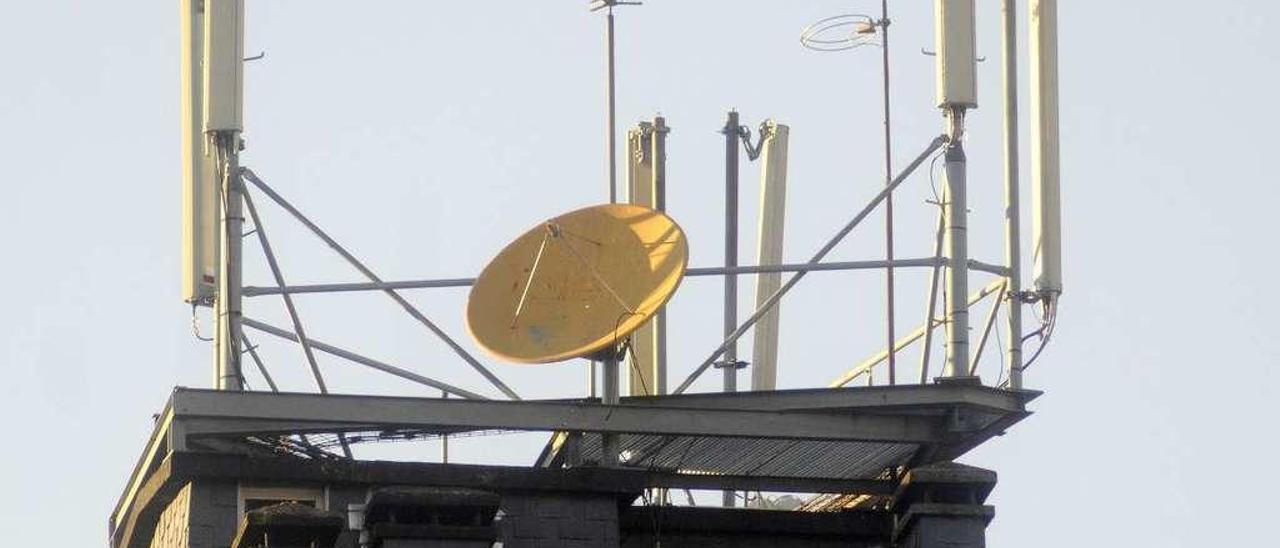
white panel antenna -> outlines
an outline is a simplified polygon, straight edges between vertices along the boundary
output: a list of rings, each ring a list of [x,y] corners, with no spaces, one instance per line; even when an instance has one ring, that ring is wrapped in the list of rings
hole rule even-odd
[[[1043,296],[1055,296],[1062,292],[1061,259],[1059,125],[1058,90],[1057,19],[1056,0],[1031,0],[1030,20],[1031,126],[1032,152],[1033,253],[1035,290]]]
[[[244,0],[204,0],[207,12],[204,28],[204,106],[203,119],[205,132],[242,130],[243,70]]]
[[[204,72],[203,68],[204,18],[201,0],[182,0],[180,29],[182,45],[181,80],[182,182],[183,223],[182,228],[182,295],[184,301],[207,304],[212,301],[216,287],[219,256],[217,233],[220,210],[212,156],[206,148],[203,124]]]
[[[935,0],[936,33],[937,107],[954,107],[977,108],[976,63],[976,26],[974,0]]]
[[[641,122],[627,133],[626,164],[627,202],[661,211],[665,209],[664,189],[665,173],[665,133],[669,131],[662,117],[656,117],[653,123]],[[631,351],[628,361],[629,394],[635,396],[658,395],[666,393],[666,311],[659,311],[651,320],[632,334]]]
[[[782,264],[783,256],[789,127],[768,119],[762,127],[760,210],[758,233],[758,265],[765,266]],[[752,390],[776,390],[777,356],[779,334],[780,306],[776,305],[757,322],[754,331],[752,362]],[[758,274],[756,281],[756,307],[760,308],[781,286],[782,275],[779,271]]]

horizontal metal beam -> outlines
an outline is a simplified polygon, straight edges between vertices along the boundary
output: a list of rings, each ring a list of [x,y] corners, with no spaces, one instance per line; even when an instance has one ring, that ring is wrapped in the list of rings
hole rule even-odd
[[[999,413],[1017,413],[1025,410],[1025,404],[1041,393],[1032,391],[1012,391],[978,385],[952,384],[913,385],[905,385],[845,388],[827,388],[725,393],[701,393],[670,396],[639,396],[622,398],[622,404],[630,406],[658,406],[683,408],[806,411],[842,410],[846,412],[883,412],[887,410],[918,412],[924,410],[950,411],[957,406],[966,406]]]
[[[680,474],[654,471],[646,474],[645,482],[648,487],[720,490],[727,489],[745,491],[860,494],[892,495],[897,487],[898,482],[887,480],[872,480],[850,479],[727,475],[709,474]]]
[[[945,266],[946,260],[929,257],[914,259],[827,262],[811,265],[800,263],[769,265],[749,265],[730,267],[693,267],[686,270],[685,275],[691,277],[793,272],[863,270],[888,268],[889,264],[896,268]],[[281,294],[328,293],[462,287],[468,287],[474,284],[475,278],[449,278],[443,279],[294,285],[283,287],[245,286],[242,294],[248,297]],[[1006,267],[970,260],[969,265],[971,269],[1006,276]]]
[[[909,415],[891,416],[870,414],[678,408],[551,401],[482,401],[454,399],[241,392],[177,389],[170,400],[176,421],[182,422],[187,436],[219,434],[267,434],[324,429],[328,431],[358,431],[376,425],[380,428],[426,428],[444,426],[483,430],[558,431],[562,430],[605,433],[769,438],[776,439],[860,441],[912,443],[940,443],[950,439],[943,417]]]
[[[487,399],[485,396],[376,360],[362,356],[353,352],[309,338],[308,341],[312,348],[381,371],[421,384],[442,390],[465,398],[476,399]],[[297,342],[298,338],[296,334],[287,330],[248,318],[242,318],[242,325],[288,340]]]

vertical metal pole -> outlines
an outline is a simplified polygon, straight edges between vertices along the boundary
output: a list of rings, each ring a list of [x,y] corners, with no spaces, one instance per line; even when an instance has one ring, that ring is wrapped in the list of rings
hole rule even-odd
[[[449,461],[449,438],[447,433],[442,435],[442,463],[447,464]],[[442,399],[448,399],[449,395],[448,391],[441,390]]]
[[[603,395],[602,402],[606,405],[617,405],[620,401],[620,377],[619,364],[621,360],[615,349],[609,349],[610,354],[602,360],[603,374]],[[619,443],[618,434],[602,434],[602,445],[601,466],[608,467],[617,467],[619,463]]]
[[[1021,286],[1019,167],[1017,84],[1016,0],[1002,0],[1002,54],[1004,101],[1003,139],[1005,158],[1004,173],[1005,207],[1005,259],[1009,272],[1006,283],[1005,296],[1007,300],[1006,321],[1008,335],[1007,360],[1009,387],[1016,390],[1022,388],[1022,311],[1020,298]]]
[[[658,116],[653,119],[653,143],[652,147],[653,161],[653,196],[655,210],[666,212],[666,136],[670,129],[665,123],[665,117]],[[656,313],[654,320],[657,326],[655,352],[654,351],[655,369],[653,395],[663,395],[667,393],[667,323],[665,306]]]
[[[928,379],[930,358],[932,347],[933,329],[935,321],[938,286],[938,280],[940,276],[940,265],[936,265],[931,269],[925,326],[924,339],[922,347],[919,384],[925,384]],[[939,211],[933,251],[933,257],[942,258],[943,243],[945,228],[945,210],[943,205],[939,203]],[[942,202],[946,203],[946,192],[944,187]]]
[[[613,8],[611,4],[607,9],[606,22],[607,76],[607,85],[606,89],[607,99],[607,142],[609,194],[610,203],[617,203],[617,188],[616,179],[617,175],[616,162],[616,108],[615,85],[615,57],[614,20]]]
[[[243,221],[242,202],[242,186],[238,158],[239,135],[237,131],[217,131],[209,134],[221,162],[221,176],[220,181],[223,203],[220,225],[221,255],[218,289],[215,300],[215,310],[217,319],[216,340],[217,389],[242,391],[244,379],[241,367],[242,316],[241,299],[242,277],[241,266]]]
[[[740,126],[738,113],[731,110],[727,116],[723,131],[725,138],[725,240],[724,263],[727,268],[737,267],[738,261],[738,243],[739,151]],[[726,339],[733,334],[737,326],[737,299],[738,295],[737,278],[736,274],[726,274],[724,281],[724,309],[723,328]],[[724,393],[737,392],[737,345],[736,341],[726,347],[723,357],[722,368]],[[728,507],[734,506],[735,496],[733,491],[723,491],[723,506]]]
[[[597,362],[593,360],[588,362],[587,375],[587,391],[588,397],[595,398],[597,395]]]
[[[727,270],[738,266],[738,253],[739,133],[740,129],[739,116],[736,111],[729,111],[723,131],[725,138],[725,237],[724,263]],[[723,326],[725,338],[731,336],[737,326],[737,275],[726,273],[724,287],[724,311]],[[723,366],[724,392],[735,392],[737,372],[735,365],[737,345],[734,341],[727,346],[723,355]]]
[[[886,221],[886,260],[890,262],[886,269],[886,330],[888,350],[888,383],[892,385],[896,384],[895,319],[895,274],[892,262],[894,258],[894,219],[893,198],[891,193],[885,200]],[[889,35],[888,28],[890,24],[887,8],[887,0],[882,0],[882,17],[880,23],[882,45],[884,128],[885,176],[886,187],[892,182],[891,123],[889,44]]]
[[[945,173],[947,197],[945,202],[946,224],[944,243],[948,264],[946,279],[947,339],[947,357],[942,376],[947,377],[963,376],[969,372],[968,281],[966,159],[962,144],[964,107],[949,107],[948,114],[952,127],[950,140],[945,155]]]

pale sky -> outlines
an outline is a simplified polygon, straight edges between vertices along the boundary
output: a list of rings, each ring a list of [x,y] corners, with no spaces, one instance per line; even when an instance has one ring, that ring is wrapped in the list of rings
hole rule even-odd
[[[1272,332],[1275,212],[1280,195],[1271,159],[1280,43],[1266,31],[1280,27],[1280,9],[1272,2],[1107,2],[1061,1],[1062,160],[1065,291],[1056,338],[1026,376],[1026,385],[1047,393],[1031,405],[1036,414],[961,460],[999,472],[991,546],[1219,546],[1253,544],[1268,528],[1280,476],[1273,462],[1280,340]],[[212,348],[192,335],[191,309],[179,299],[179,2],[14,2],[0,21],[0,138],[9,213],[0,217],[7,268],[0,269],[6,313],[0,319],[0,409],[10,425],[0,460],[0,524],[11,544],[81,546],[105,545],[107,518],[172,386],[208,387],[212,376]],[[247,52],[268,54],[247,67],[245,163],[387,279],[473,276],[504,243],[544,217],[607,199],[603,168],[602,21],[578,0],[451,2],[249,1]],[[750,127],[770,116],[792,126],[786,257],[802,262],[876,192],[882,180],[878,49],[816,54],[798,45],[799,29],[823,16],[877,10],[879,2],[651,0],[618,11],[619,118],[624,126],[661,112],[673,128],[669,143],[669,211],[689,233],[693,266],[710,266],[722,261],[722,124],[725,110],[736,107]],[[821,386],[883,345],[882,276],[860,273],[814,273],[784,300],[779,385],[786,388]],[[381,294],[306,296],[298,300],[312,336],[475,390],[495,391]],[[981,1],[979,108],[969,116],[971,255],[987,262],[1002,261],[998,3]],[[933,98],[931,3],[898,1],[893,7],[895,162],[903,165],[942,129]],[[720,342],[720,282],[688,279],[670,305],[672,380],[680,380]],[[361,281],[356,273],[262,197],[264,220],[289,282]],[[928,255],[933,221],[928,175],[923,170],[903,186],[897,202],[899,257]],[[525,397],[575,397],[585,392],[581,364],[521,367],[483,360]],[[334,392],[433,395],[421,387],[324,356],[321,364]],[[542,440],[528,435],[461,440],[450,453],[470,462],[530,463]],[[470,349],[462,318],[465,289],[411,291],[410,298]],[[265,358],[285,390],[313,391],[297,349],[259,334]],[[913,270],[899,274],[899,332],[913,329],[924,317],[925,273]],[[873,217],[832,254],[832,261],[880,258],[882,218]],[[758,165],[743,162],[742,257],[754,257]],[[279,300],[263,297],[247,302],[248,316],[285,324]],[[255,242],[247,241],[246,284],[271,282]],[[431,447],[369,449],[362,456],[437,459]],[[989,352],[980,373],[993,383],[999,364]],[[743,279],[741,309],[749,310],[754,282]],[[694,390],[715,390],[719,378],[707,374]],[[911,376],[919,355],[914,349],[903,357]],[[198,325],[210,332],[209,313],[200,311]]]

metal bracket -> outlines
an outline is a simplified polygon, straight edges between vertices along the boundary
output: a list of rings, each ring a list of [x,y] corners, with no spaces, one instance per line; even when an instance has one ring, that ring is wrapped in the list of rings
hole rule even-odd
[[[749,366],[749,362],[738,360],[733,361],[719,361],[714,363],[713,366],[718,369],[723,369],[732,368],[738,370],[744,369]]]

